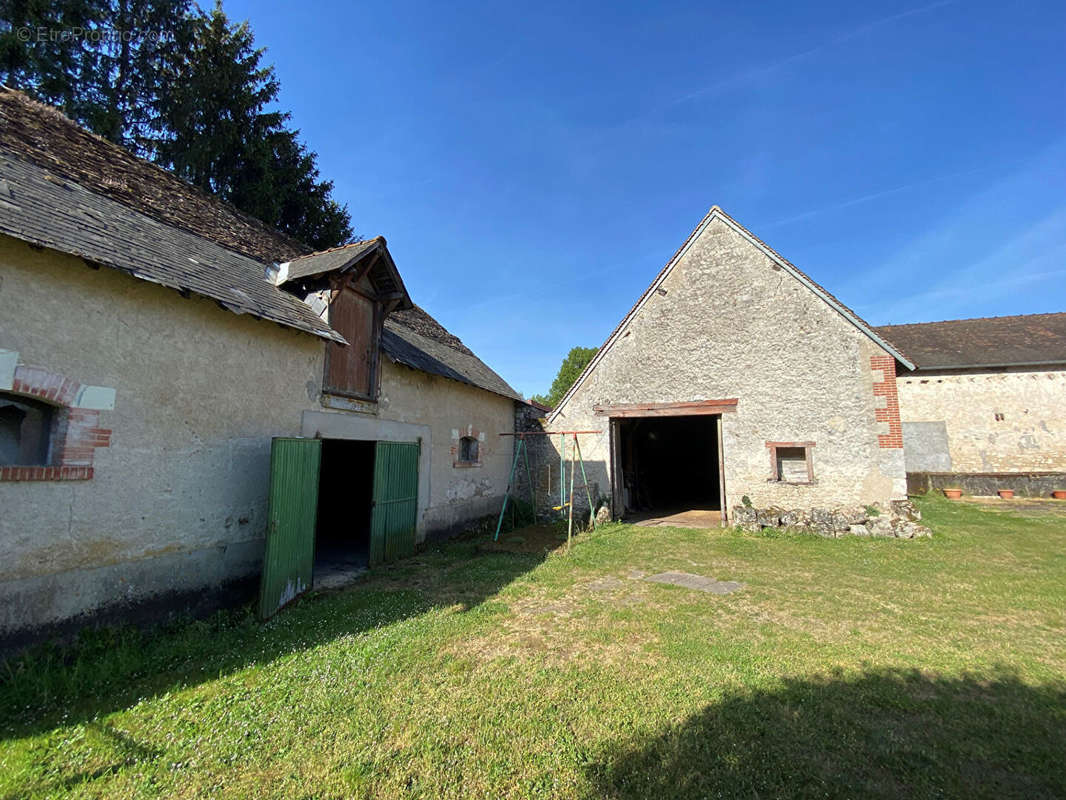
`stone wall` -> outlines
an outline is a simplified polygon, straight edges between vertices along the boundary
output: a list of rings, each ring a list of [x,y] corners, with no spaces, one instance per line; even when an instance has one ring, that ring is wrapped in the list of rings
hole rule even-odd
[[[897,429],[889,422],[891,395],[883,386],[893,381],[891,358],[875,343],[725,222],[714,218],[698,236],[640,310],[601,355],[593,370],[551,418],[551,428],[601,430],[601,434],[583,437],[581,444],[593,480],[608,494],[611,485],[608,418],[593,414],[595,405],[687,401],[738,398],[736,412],[722,414],[726,496],[729,508],[737,508],[745,495],[757,507],[800,508],[858,506],[904,497],[905,477]],[[767,442],[813,442],[814,483],[792,484],[772,480]]]
[[[525,437],[525,446],[528,452],[529,474],[527,478],[525,460],[521,458],[516,469],[514,493],[522,502],[534,504],[539,513],[546,515],[551,506],[558,503],[558,480],[557,473],[558,457],[542,434]],[[539,433],[544,431],[545,412],[524,403],[516,403],[515,420],[515,432],[526,432]],[[530,487],[530,477],[532,481],[532,494]]]
[[[769,529],[788,529],[809,531],[825,537],[838,538],[845,536],[866,536],[909,539],[930,537],[932,533],[930,529],[920,524],[921,513],[910,499],[892,500],[887,506],[876,504],[861,507],[797,509],[788,510],[775,507],[762,509],[743,505],[733,509],[732,522],[739,528],[754,532]]]
[[[1041,369],[1010,368],[993,371],[921,372],[901,375],[897,378],[909,471],[930,471],[964,473],[1066,471],[1066,367]]]
[[[195,593],[258,573],[265,530],[271,436],[300,434],[301,411],[317,405],[324,350],[322,340],[307,334],[223,310],[213,301],[195,297],[184,299],[176,292],[108,269],[90,269],[80,260],[0,237],[0,349],[18,353],[18,360],[89,386],[114,390],[113,409],[97,411],[100,429],[112,431],[105,446],[94,447],[91,477],[81,480],[0,480],[0,636],[13,629],[56,622],[121,601],[136,602],[168,594]]]

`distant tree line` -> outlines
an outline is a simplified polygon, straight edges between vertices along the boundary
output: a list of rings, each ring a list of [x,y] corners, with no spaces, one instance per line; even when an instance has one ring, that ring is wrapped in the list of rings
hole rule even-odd
[[[0,0],[0,82],[59,108],[92,131],[168,169],[188,181],[318,250],[352,240],[349,210],[332,198],[333,182],[320,178],[316,155],[301,142],[288,113],[275,109],[280,86],[272,65],[263,65],[264,48],[257,48],[249,24],[230,22],[219,2],[208,12],[186,0]]]

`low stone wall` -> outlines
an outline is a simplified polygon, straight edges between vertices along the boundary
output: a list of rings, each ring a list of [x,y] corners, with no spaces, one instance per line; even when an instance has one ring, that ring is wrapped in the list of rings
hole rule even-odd
[[[1000,489],[1009,489],[1014,491],[1016,495],[1028,497],[1050,497],[1053,490],[1066,490],[1066,472],[957,473],[953,472],[909,472],[907,476],[907,490],[909,495],[916,495],[948,488],[960,488],[965,494],[981,496],[995,496]]]
[[[780,528],[807,530],[823,536],[834,538],[849,535],[894,538],[911,538],[931,536],[931,530],[919,524],[921,513],[909,499],[890,502],[888,509],[879,505],[831,509],[815,508],[811,509],[789,510],[774,507],[762,509],[742,505],[733,508],[730,513],[731,524],[741,529],[751,531]]]

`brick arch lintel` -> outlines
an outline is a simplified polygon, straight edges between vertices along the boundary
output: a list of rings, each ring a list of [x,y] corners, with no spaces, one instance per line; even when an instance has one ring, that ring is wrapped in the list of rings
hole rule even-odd
[[[112,430],[99,427],[101,408],[85,407],[87,390],[102,389],[105,395],[109,392],[111,398],[106,407],[113,406],[113,392],[106,387],[90,387],[78,381],[38,366],[16,365],[9,387],[0,387],[13,394],[36,398],[59,407],[62,411],[52,433],[52,456],[48,465],[0,467],[0,481],[38,481],[83,480],[93,478],[93,454],[97,447],[109,447]]]

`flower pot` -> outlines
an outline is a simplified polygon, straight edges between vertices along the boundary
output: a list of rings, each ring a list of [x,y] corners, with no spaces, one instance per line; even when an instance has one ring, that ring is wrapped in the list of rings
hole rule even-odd
[[[943,493],[946,498],[950,500],[957,500],[961,498],[962,494],[962,489],[942,489]]]
[[[1054,490],[1052,494],[1053,499],[1066,500],[1066,490]]]
[[[1008,500],[1014,498],[1014,490],[1002,489],[997,491],[1000,498]]]

